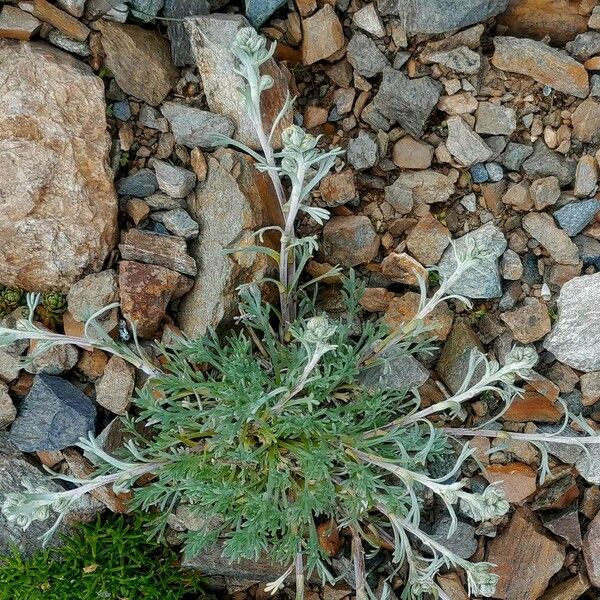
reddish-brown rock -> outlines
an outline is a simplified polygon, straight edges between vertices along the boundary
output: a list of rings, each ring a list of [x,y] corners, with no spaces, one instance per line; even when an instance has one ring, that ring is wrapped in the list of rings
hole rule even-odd
[[[322,200],[327,207],[333,207],[345,204],[355,199],[357,195],[354,179],[354,173],[351,169],[347,169],[339,173],[333,173],[326,176],[322,181],[319,188]]]
[[[534,391],[525,391],[522,396],[515,396],[510,406],[504,414],[504,419],[509,421],[524,422],[532,421],[537,422],[554,423],[559,421],[564,418],[563,412],[560,405],[552,402],[545,396]]]
[[[586,98],[575,110],[572,117],[573,135],[576,139],[582,142],[589,142],[597,143],[600,139],[600,102],[593,98]]]
[[[536,516],[529,509],[519,508],[514,513],[507,529],[490,542],[487,560],[496,565],[492,570],[500,577],[494,597],[501,600],[536,600],[544,593],[550,579],[563,565],[565,551],[562,545],[554,541],[546,532]]]
[[[508,10],[498,16],[498,23],[507,28],[507,34],[519,37],[526,37],[540,39],[549,36],[554,44],[563,44],[573,39],[577,35],[587,30],[587,18],[584,11],[585,0],[511,0]]]
[[[68,54],[45,44],[0,40],[0,197],[0,283],[33,291],[66,290],[85,273],[100,270],[115,241],[117,221],[117,203],[112,174],[108,165],[110,140],[106,130],[104,84],[88,67]]]
[[[446,227],[429,212],[419,219],[416,225],[410,232],[407,237],[407,247],[409,252],[423,265],[434,265],[438,263],[444,251],[450,242],[450,234],[448,228]]]
[[[506,37],[494,37],[495,52],[492,59],[493,65],[502,70],[525,75],[544,85],[565,93],[584,98],[589,94],[589,81],[588,74],[583,65],[565,53],[553,48],[542,42],[506,36]]]
[[[361,306],[368,312],[381,312],[387,310],[395,296],[395,294],[385,288],[366,288],[363,296],[360,301]]]
[[[380,244],[380,239],[367,216],[345,216],[333,217],[328,221],[323,230],[323,250],[326,258],[329,262],[347,267],[352,267],[372,261],[377,254]]]
[[[303,20],[303,40],[302,49],[303,61],[306,66],[324,59],[327,59],[331,57],[344,47],[345,39],[342,25],[333,8],[330,4],[326,4],[319,11],[312,16]]]
[[[197,273],[196,261],[187,254],[187,246],[183,238],[134,229],[122,233],[119,249],[124,260],[132,260],[160,266],[192,276]]]
[[[526,464],[519,462],[513,462],[508,464],[499,464],[487,466],[483,473],[486,479],[491,483],[495,483],[504,491],[509,502],[516,504],[521,504],[530,496],[534,494],[536,490],[536,484],[537,474],[535,470]]]
[[[56,28],[70,38],[80,41],[85,41],[90,34],[90,30],[87,26],[77,19],[45,0],[24,0],[19,3],[19,7],[25,11],[30,13],[39,20]]]
[[[406,253],[392,252],[385,257],[381,264],[381,271],[384,276],[394,282],[412,286],[418,287],[418,277],[427,281],[427,271],[419,262]]]
[[[579,600],[590,587],[590,582],[587,576],[580,572],[576,575],[554,586],[545,593],[539,600]]]
[[[384,319],[391,329],[398,329],[401,325],[409,323],[418,312],[420,300],[420,294],[413,292],[408,292],[400,296],[396,296],[391,300],[384,316]],[[423,337],[428,338],[432,338],[442,341],[446,339],[451,331],[454,318],[454,314],[445,302],[440,302],[433,311],[426,316],[423,322],[428,329]]]
[[[501,319],[507,324],[515,338],[521,343],[526,344],[536,341],[544,337],[551,329],[551,323],[546,305],[534,298],[528,298],[527,303],[513,310],[506,312],[501,315]]]
[[[189,291],[193,284],[192,280],[174,271],[160,266],[145,264],[124,260],[119,263],[119,287],[121,310],[126,317],[136,323],[138,336],[146,338],[151,337],[157,330],[165,315],[167,306],[171,299],[180,297]]]

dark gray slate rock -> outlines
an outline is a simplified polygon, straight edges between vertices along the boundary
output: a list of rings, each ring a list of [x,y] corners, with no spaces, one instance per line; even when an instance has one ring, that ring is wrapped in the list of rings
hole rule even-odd
[[[567,159],[562,155],[548,148],[542,139],[535,141],[533,154],[522,163],[522,167],[528,177],[532,180],[549,176],[556,176],[561,186],[568,186],[574,179],[575,175],[576,165],[574,161]]]
[[[426,122],[438,101],[443,89],[441,84],[427,76],[415,79],[411,79],[402,73],[391,68],[385,70],[380,88],[373,101],[374,108],[381,115],[392,122],[396,122],[409,133],[417,138],[422,135]]]
[[[600,201],[591,199],[580,202],[573,202],[565,205],[554,213],[554,217],[559,225],[569,236],[573,237],[582,231],[591,221],[600,210]]]
[[[210,148],[214,146],[211,136],[217,133],[232,137],[234,130],[233,122],[227,117],[174,102],[164,102],[161,108],[162,113],[170,123],[176,142],[191,148],[197,147]]]
[[[155,173],[149,169],[142,169],[136,173],[123,178],[116,182],[116,190],[121,195],[142,198],[152,195],[158,188],[158,183]]]
[[[169,21],[167,31],[171,47],[171,53],[174,64],[179,67],[196,63],[190,44],[189,36],[182,22],[177,22]],[[196,16],[209,14],[211,6],[208,0],[165,0],[163,13],[165,17],[179,19],[190,16]]]
[[[532,146],[513,142],[509,142],[499,160],[508,170],[514,171],[518,171],[521,167],[523,163],[534,151]]]
[[[257,28],[264,24],[274,12],[286,4],[286,0],[245,0],[246,12],[246,16],[253,26]]]
[[[96,415],[95,405],[82,391],[67,381],[59,377],[44,375],[37,375],[34,380],[31,390],[20,404],[17,417],[10,430],[10,440],[21,450],[25,452],[60,450],[76,443],[80,437],[86,437],[89,431],[94,431]]]
[[[350,63],[359,74],[366,78],[370,78],[384,71],[385,68],[390,66],[389,62],[385,56],[379,49],[373,40],[366,35],[360,32],[356,32],[350,41],[347,48],[347,58]]]
[[[573,240],[579,250],[581,260],[582,259],[584,267],[592,265],[597,269],[600,265],[600,241],[585,235],[578,235],[573,238]]]
[[[127,3],[130,9],[130,14],[136,19],[143,22],[149,22],[156,18],[159,11],[163,8],[164,0],[128,0]]]
[[[469,364],[471,352],[475,350],[483,351],[483,347],[476,333],[465,319],[455,319],[452,330],[445,343],[436,366],[436,371],[452,393],[456,393],[464,383]],[[481,364],[475,372],[470,384],[472,385],[481,379],[485,372],[485,366]]]
[[[456,240],[456,247],[459,251],[465,247],[469,238],[486,253],[478,265],[467,271],[459,282],[454,285],[451,291],[470,298],[494,298],[502,296],[501,280],[498,267],[498,258],[506,251],[507,244],[502,231],[493,224],[489,223]],[[455,271],[456,263],[454,250],[450,245],[444,253],[438,265],[441,273],[444,277],[448,277]]]
[[[405,28],[411,33],[441,33],[461,28],[484,21],[503,12],[507,8],[509,0],[382,0],[377,3],[381,14],[391,14],[399,16]]]

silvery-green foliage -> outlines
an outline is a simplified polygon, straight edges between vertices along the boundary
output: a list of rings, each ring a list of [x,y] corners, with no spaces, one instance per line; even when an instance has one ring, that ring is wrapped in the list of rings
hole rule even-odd
[[[278,269],[278,277],[241,286],[238,325],[223,337],[212,331],[198,340],[182,340],[173,347],[161,347],[160,368],[137,347],[132,348],[87,331],[83,339],[41,331],[30,318],[16,329],[0,328],[0,343],[32,338],[47,345],[66,343],[98,347],[125,358],[152,376],[134,399],[137,421],[143,421],[151,435],[140,436],[132,417],[124,420],[133,439],[117,457],[107,454],[92,437],[78,445],[99,469],[88,481],[55,475],[77,486],[59,493],[37,490],[7,496],[2,513],[23,526],[57,513],[60,520],[76,498],[100,486],[111,485],[115,491],[133,490],[132,509],[156,514],[154,533],[161,534],[174,507],[185,503],[206,525],[185,535],[184,552],[193,557],[218,539],[224,540],[224,556],[232,561],[257,558],[264,553],[282,565],[281,576],[266,587],[273,594],[295,573],[298,599],[302,598],[304,575],[317,572],[324,581],[333,581],[330,560],[320,543],[316,526],[326,521],[349,533],[357,600],[375,598],[367,582],[365,555],[392,546],[391,561],[408,569],[402,600],[421,600],[425,594],[447,600],[435,577],[445,567],[464,570],[470,595],[493,597],[498,577],[486,562],[472,563],[460,557],[420,528],[426,497],[431,494],[444,504],[451,518],[450,536],[455,530],[459,511],[477,523],[505,515],[510,507],[500,487],[491,485],[476,494],[460,476],[462,465],[474,456],[464,438],[481,436],[532,441],[544,451],[546,442],[586,445],[600,441],[584,420],[565,411],[565,423],[556,435],[513,433],[489,429],[443,427],[443,419],[457,415],[464,405],[486,391],[499,397],[506,409],[518,393],[517,380],[529,378],[538,358],[531,347],[515,347],[501,364],[476,351],[471,356],[463,385],[452,397],[422,409],[417,390],[368,388],[360,383],[365,372],[376,367],[389,368],[393,358],[432,351],[424,320],[441,302],[451,300],[469,305],[469,300],[451,292],[456,282],[486,256],[486,250],[468,242],[456,255],[456,269],[430,294],[426,280],[420,280],[421,301],[415,318],[391,332],[382,321],[361,318],[360,300],[364,287],[350,271],[341,287],[346,311],[336,317],[319,312],[315,284],[324,277],[341,273],[340,268],[308,282],[302,279],[303,268],[317,249],[316,237],[297,238],[293,227],[300,210],[321,223],[329,217],[325,210],[310,205],[310,193],[333,165],[340,151],[319,149],[320,139],[293,125],[282,133],[283,149],[276,153],[271,144],[275,128],[291,104],[286,102],[268,135],[264,132],[259,95],[274,82],[259,69],[274,54],[263,38],[250,28],[240,30],[233,51],[238,59],[238,72],[248,84],[240,91],[262,147],[262,155],[232,140],[220,139],[247,152],[270,177],[280,202],[282,222],[256,232],[257,245],[244,250],[269,255]],[[259,284],[276,286],[279,292],[279,307],[264,300]],[[280,235],[279,251],[259,244],[267,230]],[[443,458],[452,465],[443,477],[433,477],[431,467]],[[569,422],[576,423],[588,437],[564,436]],[[457,454],[452,443],[460,440],[462,449]]]

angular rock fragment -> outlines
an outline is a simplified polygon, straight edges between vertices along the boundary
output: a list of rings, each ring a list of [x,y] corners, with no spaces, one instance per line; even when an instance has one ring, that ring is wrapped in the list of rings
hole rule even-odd
[[[446,0],[415,0],[408,2],[401,0],[384,0],[378,4],[381,14],[392,14],[399,17],[407,30],[413,33],[441,33],[463,28],[486,20],[504,11],[508,5],[508,0],[460,0],[450,3]]]
[[[196,176],[192,171],[172,165],[164,161],[154,160],[152,164],[157,178],[159,189],[171,197],[178,198],[185,198],[193,189],[196,183]]]
[[[347,216],[333,217],[328,221],[323,230],[323,250],[328,261],[334,264],[339,264],[345,267],[352,267],[369,262],[375,258],[379,248],[380,240],[367,216]]]
[[[136,25],[124,25],[100,19],[95,25],[102,34],[102,46],[106,55],[105,64],[110,70],[120,88],[126,93],[144,101],[153,106],[160,104],[171,89],[176,76],[176,71],[171,63],[169,44],[158,32],[144,29]]]
[[[185,18],[185,25],[197,63],[208,105],[213,113],[229,117],[235,125],[236,140],[256,149],[260,148],[259,140],[238,90],[244,88],[246,82],[236,71],[237,60],[230,49],[240,29],[249,25],[244,17],[237,15],[213,14],[205,16]],[[261,73],[270,76],[273,80],[273,86],[261,93],[261,108],[264,130],[268,134],[275,119],[284,106],[289,90],[291,76],[285,67],[271,59],[261,66]],[[292,123],[292,109],[286,112],[277,127],[273,140],[274,147],[281,147],[281,132]]]
[[[589,81],[588,74],[583,65],[564,53],[538,41],[507,36],[503,37],[494,37],[495,52],[492,58],[492,64],[499,69],[528,76],[540,83],[562,92],[584,99],[589,93]]]
[[[88,37],[90,33],[90,29],[83,23],[45,0],[22,0],[19,4],[19,8],[30,13],[39,20],[53,26],[72,39],[79,41],[85,41]]]
[[[88,432],[94,431],[96,415],[95,405],[81,390],[62,378],[48,375],[37,375],[34,379],[32,388],[19,406],[18,415],[10,430],[10,440],[21,450],[25,452],[60,450],[75,444],[82,437],[87,437]]]
[[[342,25],[332,6],[326,3],[318,12],[303,21],[303,31],[302,54],[304,64],[309,65],[322,60],[330,58],[343,48],[345,41]]]
[[[49,478],[47,473],[33,465],[25,454],[21,453],[9,439],[9,435],[5,432],[0,432],[0,505],[4,502],[6,495],[11,493],[28,491],[25,485],[26,481],[34,488],[42,487],[51,492],[61,492],[65,489]],[[0,554],[7,556],[15,545],[23,556],[28,556],[42,549],[41,536],[47,532],[53,524],[58,514],[51,510],[49,519],[42,521],[34,521],[26,531],[14,521],[8,521],[4,514],[0,513]],[[64,533],[66,528],[62,525],[56,533]],[[54,542],[60,539],[55,536]]]
[[[212,137],[215,133],[231,137],[234,132],[234,124],[229,117],[205,111],[176,102],[165,102],[161,107],[161,112],[168,120],[176,142],[190,148],[210,148],[215,145]]]
[[[153,194],[158,188],[158,184],[155,173],[149,169],[141,169],[137,172],[122,178],[116,182],[116,189],[119,194],[125,196],[131,196],[140,198],[144,198]]]
[[[561,264],[570,265],[577,265],[579,262],[579,252],[576,245],[571,241],[566,233],[555,225],[551,216],[545,213],[530,212],[523,217],[522,224],[523,228],[535,239],[541,244],[555,261]]]
[[[510,2],[507,10],[498,16],[498,22],[507,29],[507,34],[521,38],[528,38],[541,39],[549,35],[553,44],[561,45],[571,40],[578,34],[587,30],[587,23],[582,8],[582,2],[569,0],[554,0],[550,2],[537,0],[520,0],[516,2]]]
[[[167,307],[171,300],[180,297],[188,292],[193,284],[192,280],[168,268],[152,264],[144,264],[127,260],[122,260],[119,265],[119,284],[120,304],[123,315],[135,324],[138,337],[149,338],[155,334],[165,316]]]
[[[40,30],[42,23],[32,15],[20,9],[20,8],[5,4],[0,13],[0,38],[6,38],[18,40],[30,40]]]
[[[135,384],[135,375],[133,367],[120,357],[116,356],[112,356],[107,362],[104,373],[100,379],[96,382],[96,399],[97,403],[114,414],[121,415],[125,415],[130,403]]]
[[[479,135],[475,133],[463,119],[459,115],[450,117],[447,121],[448,127],[448,137],[446,141],[446,146],[451,155],[460,163],[465,166],[469,166],[479,163],[483,163],[492,157],[493,151],[485,143]]]
[[[187,247],[184,239],[177,237],[133,229],[123,232],[119,246],[122,260],[132,260],[164,267],[188,275],[194,276],[197,272],[197,268],[195,260],[187,254]]]
[[[511,135],[516,128],[516,114],[513,108],[490,102],[480,102],[476,112],[476,122],[475,131],[480,134],[495,135]]]
[[[435,368],[441,379],[452,393],[456,393],[464,383],[468,371],[471,352],[476,351],[483,352],[483,347],[476,333],[464,318],[456,318],[452,330],[445,343]],[[482,364],[476,370],[469,384],[473,385],[480,380],[485,371]]]
[[[0,206],[0,239],[11,242],[0,245],[0,280],[4,285],[18,286],[31,291],[65,290],[84,273],[100,270],[115,241],[117,220],[117,202],[108,161],[110,141],[106,132],[104,86],[88,67],[64,52],[40,43],[27,44],[0,39],[0,147],[0,188],[3,194]]]
[[[527,298],[523,306],[508,312],[502,314],[501,318],[508,326],[511,330],[515,339],[524,344],[530,343],[540,339],[550,332],[551,327],[551,323],[546,305],[535,298]]]
[[[600,142],[600,102],[591,98],[586,98],[575,110],[572,116],[573,136],[581,142],[594,143]]]
[[[198,264],[198,272],[193,289],[180,304],[179,323],[184,332],[192,338],[204,334],[207,328],[229,323],[237,315],[238,285],[255,281],[259,281],[267,275],[273,267],[272,261],[262,254],[237,252],[229,253],[224,251],[240,249],[256,243],[254,232],[261,227],[280,223],[280,209],[268,175],[264,173],[259,173],[245,156],[231,150],[220,149],[207,159],[208,173],[205,181],[197,185],[194,199],[188,202],[188,209],[191,215],[200,225],[200,235],[190,248]],[[267,236],[267,243],[272,244],[277,242]]]
[[[389,67],[389,62],[385,56],[371,39],[360,32],[356,32],[350,41],[347,48],[347,59],[357,72],[363,77],[370,78],[382,72],[387,67]]]
[[[600,314],[596,309],[600,300],[600,272],[592,275],[585,275],[573,278],[562,286],[558,300],[559,317],[551,333],[545,338],[544,347],[555,355],[559,361],[581,371],[588,372],[600,370],[600,354],[598,350],[600,342]]]
[[[533,153],[522,162],[522,168],[530,179],[535,179],[550,176],[556,176],[561,186],[567,186],[574,180],[576,165],[572,160],[567,159],[563,156],[547,147],[543,140],[540,139],[535,142]]]
[[[488,561],[496,565],[492,571],[499,575],[499,580],[494,597],[503,600],[530,600],[540,597],[545,590],[551,577],[562,567],[565,554],[563,546],[551,539],[533,512],[525,508],[520,508],[513,514],[508,528],[490,543]]]
[[[429,77],[423,77],[415,79],[411,79],[399,71],[392,69],[385,69],[379,90],[373,100],[373,105],[377,112],[390,121],[396,122],[409,133],[417,138],[422,135],[426,122],[441,96],[442,85]]]
[[[569,236],[573,237],[582,231],[600,211],[600,200],[590,199],[579,202],[572,202],[566,205],[554,212],[554,217],[559,225]]]
[[[187,17],[201,15],[208,15],[210,11],[210,5],[208,0],[165,0],[163,11],[163,15],[167,18],[175,20],[167,22],[167,31],[171,47],[171,54],[173,62],[176,66],[180,67],[193,64],[194,60],[194,54],[191,47],[188,33],[183,22],[179,20]]]
[[[473,243],[485,252],[485,256],[477,266],[465,272],[461,279],[452,287],[452,292],[471,298],[493,298],[502,296],[502,290],[497,261],[506,249],[506,241],[501,230],[494,225],[489,223],[473,231],[458,239],[455,243],[459,252],[466,247],[466,243]],[[443,276],[448,277],[453,273],[456,267],[456,261],[454,249],[449,246],[444,253],[438,265]]]

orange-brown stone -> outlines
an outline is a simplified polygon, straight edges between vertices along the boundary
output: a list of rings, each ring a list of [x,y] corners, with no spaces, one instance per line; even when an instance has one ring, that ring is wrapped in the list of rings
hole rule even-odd
[[[509,502],[519,504],[523,502],[536,491],[536,484],[537,474],[535,470],[526,464],[519,462],[512,462],[508,464],[499,464],[487,466],[483,474],[490,483],[496,483],[504,491]]]

